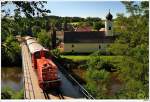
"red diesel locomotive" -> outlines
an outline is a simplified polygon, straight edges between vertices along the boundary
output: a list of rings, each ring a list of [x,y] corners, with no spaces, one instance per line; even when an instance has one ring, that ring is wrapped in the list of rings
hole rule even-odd
[[[48,49],[46,49],[35,40],[34,38],[27,36],[26,38],[25,36],[26,43],[31,54],[33,68],[36,69],[37,69],[38,80],[40,88],[42,88],[44,90],[52,88],[58,88],[60,85],[60,79],[58,75],[58,69],[57,67],[51,59],[49,55]]]

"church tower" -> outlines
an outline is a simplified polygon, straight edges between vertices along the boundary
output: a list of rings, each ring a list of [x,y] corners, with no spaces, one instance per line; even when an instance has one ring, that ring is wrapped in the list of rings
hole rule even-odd
[[[105,26],[105,36],[113,36],[113,27],[112,20],[113,16],[111,15],[110,10],[106,17]]]

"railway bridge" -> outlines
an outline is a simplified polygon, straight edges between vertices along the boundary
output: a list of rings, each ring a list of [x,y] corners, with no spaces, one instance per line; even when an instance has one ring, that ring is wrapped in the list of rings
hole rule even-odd
[[[59,92],[54,89],[54,90],[47,92],[43,91],[39,86],[38,83],[38,79],[36,69],[35,70],[32,66],[31,57],[27,46],[22,40],[20,46],[21,46],[22,60],[22,64],[24,76],[24,98],[27,99],[94,99],[75,79],[64,69],[59,64],[58,67],[59,68],[58,72],[61,79],[61,84]],[[71,82],[74,81],[74,84]],[[72,81],[68,80],[71,79]],[[63,70],[63,74],[62,72]],[[67,75],[64,75],[65,74]]]

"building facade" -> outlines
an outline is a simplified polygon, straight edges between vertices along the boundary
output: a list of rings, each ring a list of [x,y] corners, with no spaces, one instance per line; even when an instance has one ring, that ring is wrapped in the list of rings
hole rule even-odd
[[[109,12],[107,16],[106,17],[105,26],[105,30],[103,31],[82,31],[78,32],[80,31],[69,32],[65,31],[67,32],[62,32],[62,34],[59,33],[58,36],[59,38],[63,38],[63,52],[70,52],[85,53],[89,53],[99,50],[105,50],[109,44],[113,43],[115,39],[115,36],[113,34],[113,25],[112,20],[113,16]]]
[[[64,52],[70,52],[85,53],[89,53],[99,50],[105,50],[107,46],[108,44],[109,46],[109,44],[114,42],[115,38],[114,36],[105,36],[105,32],[64,32]]]

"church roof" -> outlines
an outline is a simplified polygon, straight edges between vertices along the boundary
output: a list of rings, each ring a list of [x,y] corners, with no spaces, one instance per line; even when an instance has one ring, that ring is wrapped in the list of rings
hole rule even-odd
[[[109,12],[106,16],[107,21],[108,20],[112,20],[113,17],[111,13]]]
[[[97,32],[64,32],[64,43],[110,43],[114,42],[115,38],[116,37],[110,36],[105,36],[105,32],[103,31],[99,31]]]

